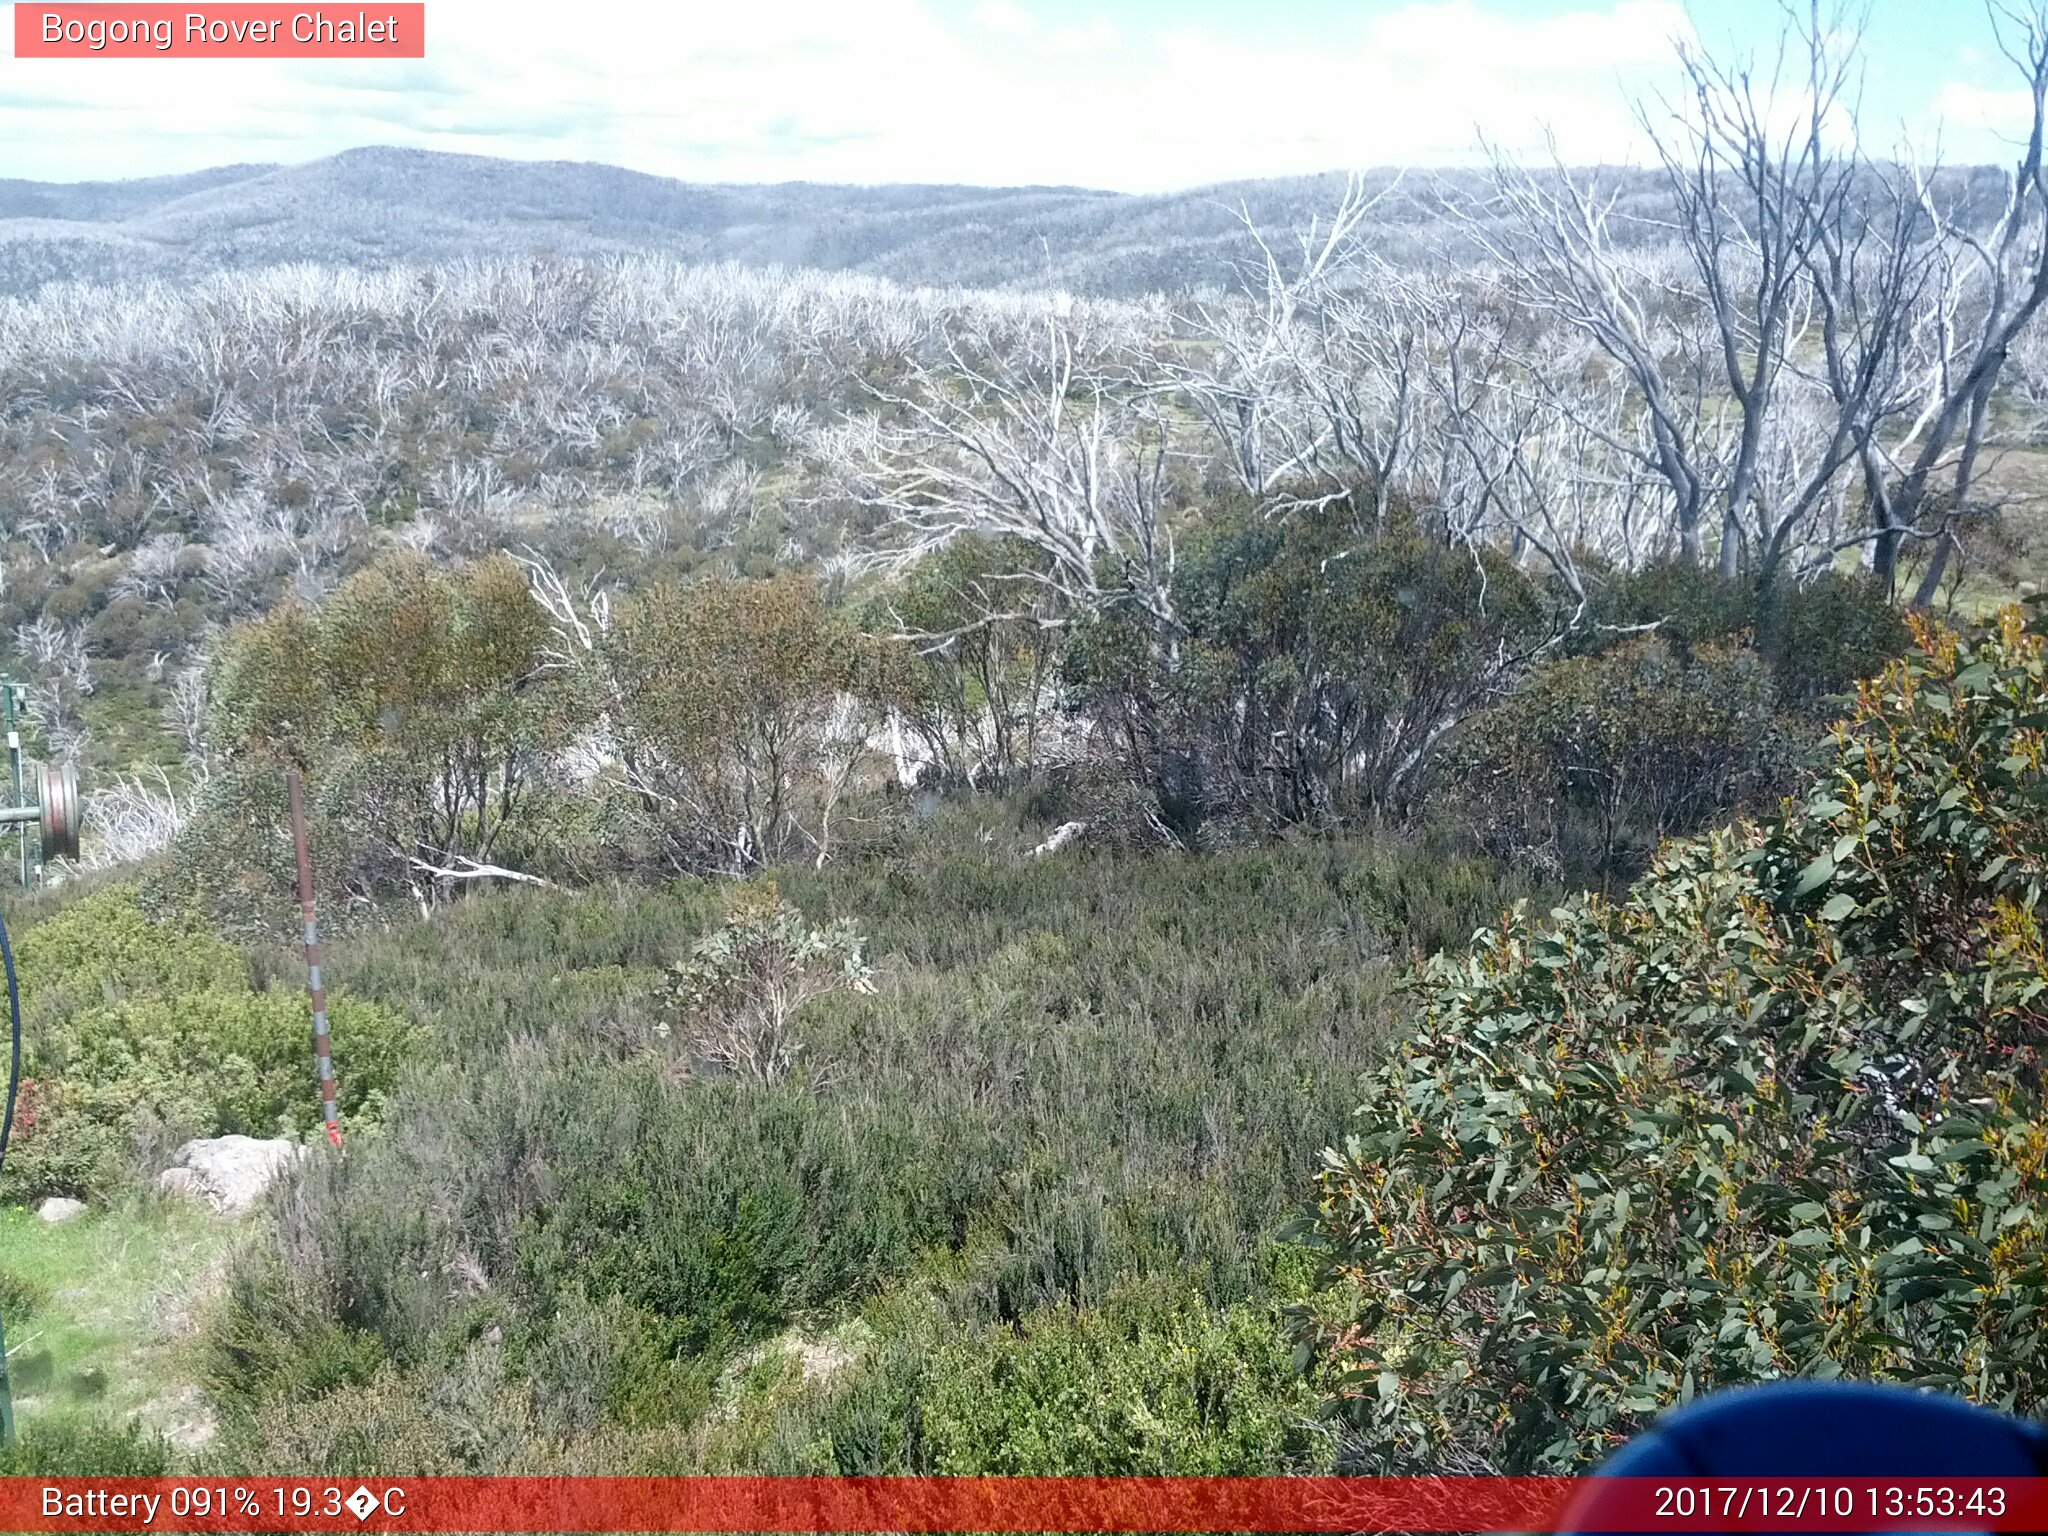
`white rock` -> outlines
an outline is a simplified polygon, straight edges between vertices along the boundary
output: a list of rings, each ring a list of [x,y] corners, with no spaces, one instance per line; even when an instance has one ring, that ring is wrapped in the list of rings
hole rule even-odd
[[[220,1215],[241,1214],[257,1203],[273,1182],[304,1154],[304,1148],[286,1139],[264,1140],[238,1135],[190,1141],[177,1150],[175,1165],[159,1174],[158,1187],[166,1193],[204,1200]]]
[[[71,1198],[53,1197],[43,1201],[38,1208],[37,1214],[43,1222],[58,1223],[67,1221],[84,1213],[88,1207],[82,1202]]]
[[[205,1187],[198,1174],[192,1169],[180,1166],[168,1168],[161,1172],[158,1179],[159,1188],[163,1193],[194,1199],[207,1199]]]
[[[1055,854],[1088,831],[1089,823],[1081,819],[1064,823],[1055,829],[1045,840],[1030,851],[1029,857],[1038,858]]]

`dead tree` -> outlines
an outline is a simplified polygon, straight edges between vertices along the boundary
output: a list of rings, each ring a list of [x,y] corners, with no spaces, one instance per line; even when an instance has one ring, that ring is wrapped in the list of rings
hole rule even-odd
[[[1852,37],[1816,3],[1792,25],[1767,72],[1682,52],[1689,99],[1681,106],[1641,112],[1672,212],[1668,230],[1617,212],[1617,194],[1557,164],[1538,174],[1495,159],[1494,224],[1465,213],[1465,229],[1499,267],[1516,301],[1590,339],[1629,382],[1646,431],[1631,452],[1659,481],[1682,556],[1766,581],[1845,544],[1868,540],[1879,575],[1893,579],[1901,544],[1920,530],[1933,478],[1947,476],[1949,508],[1966,506],[1998,373],[2014,338],[2048,294],[2048,257],[2042,253],[2041,105],[2048,82],[2048,29],[2039,10],[2005,15],[2007,51],[2030,80],[2035,122],[2003,215],[1986,231],[1938,204],[1929,180],[1871,160],[1856,138]],[[1970,335],[1941,328],[1957,311],[1952,286],[1967,279],[1978,287]],[[1871,528],[1840,529],[1849,482],[1861,477]],[[1921,585],[1923,601],[1938,580],[1946,534]]]
[[[1987,227],[1975,227],[1968,208],[1945,209],[1934,194],[1932,177],[1922,175],[1923,204],[1941,229],[1944,259],[1937,270],[1944,290],[1966,289],[1975,318],[1942,370],[1942,381],[1900,482],[1895,520],[1918,524],[1931,500],[1938,502],[1938,534],[1912,599],[1917,607],[1930,606],[1939,592],[1959,521],[1970,506],[1988,432],[1992,400],[2008,357],[2048,297],[2048,166],[2044,166],[2044,129],[2048,129],[2048,7],[2039,0],[2024,6],[1993,2],[1989,8],[2000,48],[2025,80],[2031,114],[2021,152],[2006,180],[2003,206]],[[1932,496],[1938,484],[1946,494]]]
[[[913,368],[902,385],[873,391],[885,418],[839,441],[863,456],[849,468],[864,500],[886,518],[889,562],[903,566],[963,535],[1018,539],[1043,561],[1027,576],[1055,592],[1067,617],[1123,604],[1135,607],[1169,648],[1179,633],[1171,587],[1175,551],[1167,511],[1168,434],[1159,385],[1134,347],[1093,348],[1056,316],[1035,327],[1008,351],[949,338],[938,363]]]

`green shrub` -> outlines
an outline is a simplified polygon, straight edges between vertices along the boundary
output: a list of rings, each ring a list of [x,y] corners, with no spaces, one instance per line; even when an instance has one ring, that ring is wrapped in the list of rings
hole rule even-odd
[[[1236,1476],[1315,1470],[1326,1462],[1327,1435],[1315,1424],[1316,1394],[1293,1364],[1291,1344],[1272,1308],[1241,1303],[1217,1307],[1172,1279],[1118,1289],[1097,1306],[1040,1308],[1011,1325],[967,1324],[927,1299],[897,1295],[867,1315],[874,1322],[834,1352],[845,1363],[795,1399],[772,1389],[763,1400],[781,1411],[750,1429],[756,1441],[746,1458],[779,1474],[901,1475]]]
[[[615,1300],[600,1305],[573,1284],[557,1301],[549,1317],[519,1342],[512,1362],[544,1417],[570,1434],[592,1434],[614,1425],[637,1428],[695,1421],[708,1404],[718,1360],[693,1357],[678,1348],[673,1325],[645,1308]]]
[[[1907,625],[1883,588],[1861,576],[1827,572],[1805,582],[1776,581],[1761,589],[1748,578],[1724,579],[1690,564],[1672,562],[1601,574],[1592,584],[1590,607],[1566,644],[1574,654],[1606,650],[1631,631],[1647,625],[1682,659],[1696,646],[1740,644],[1752,648],[1770,670],[1780,708],[1807,712],[1879,670],[1911,644]]]
[[[0,1446],[0,1477],[162,1477],[170,1473],[170,1449],[162,1437],[133,1422],[116,1423],[94,1418],[53,1413],[20,1423],[15,1441]]]
[[[329,1319],[290,1336],[247,1324],[256,1313],[243,1298],[235,1298],[222,1308],[209,1340],[208,1379],[229,1399],[240,1402],[279,1397],[303,1400],[369,1382],[387,1362],[386,1352],[377,1337]]]
[[[1738,808],[1760,809],[1788,786],[1809,734],[1801,723],[1779,717],[1772,674],[1754,651],[1717,643],[1694,646],[1682,654],[1653,635],[1543,667],[1510,697],[1477,719],[1451,758],[1450,776],[1495,848],[1505,857],[1535,860],[1561,878],[1604,885],[1617,873],[1639,871],[1663,837],[1699,831]]]
[[[1312,1468],[1320,1442],[1313,1425],[1315,1394],[1293,1366],[1292,1347],[1271,1312],[1241,1304],[1213,1312],[1196,1296],[1159,1288],[1120,1294],[1098,1308],[1037,1312],[1016,1327],[950,1332],[931,1347],[915,1396],[918,1470],[934,1475],[1146,1476],[1262,1476]]]
[[[985,789],[1021,781],[1038,767],[1045,717],[1054,703],[1064,634],[1051,588],[1045,581],[1044,560],[1021,541],[963,536],[923,559],[902,583],[874,601],[863,627],[873,633],[914,635],[913,643],[895,648],[884,673],[892,702],[935,759],[939,783]]]
[[[1794,1375],[1893,1378],[2027,1410],[2048,1398],[2048,1341],[2041,1332],[2048,1152],[2040,1088],[2048,977],[2041,924],[2048,831],[2048,646],[2009,610],[1992,630],[1965,639],[1924,628],[1919,650],[1861,689],[1854,714],[1830,741],[1809,795],[1777,820],[1670,846],[1622,903],[1578,898],[1540,924],[1521,916],[1461,957],[1433,960],[1419,982],[1420,1033],[1370,1081],[1355,1133],[1325,1160],[1316,1230],[1329,1255],[1331,1290],[1300,1321],[1345,1383],[1333,1406],[1350,1420],[1366,1468],[1439,1467],[1454,1457],[1507,1470],[1580,1467],[1673,1402],[1728,1385]]]
[[[1429,535],[1411,510],[1398,505],[1380,518],[1369,490],[1354,489],[1311,496],[1278,512],[1246,504],[1213,507],[1177,550],[1171,594],[1183,635],[1166,651],[1150,641],[1151,618],[1130,604],[1076,625],[1065,662],[1071,679],[1125,746],[1135,780],[1158,788],[1164,818],[1185,830],[1214,815],[1247,814],[1268,821],[1312,823],[1407,803],[1447,726],[1513,681],[1518,657],[1546,625],[1539,589],[1499,551],[1459,547]]]
[[[958,1232],[980,1188],[958,1182],[975,1174],[973,1162],[951,1176],[917,1128],[864,1108],[838,1116],[814,1112],[810,1090],[785,1083],[759,1087],[737,1080],[693,1084],[683,1105],[658,1072],[609,1069],[559,1074],[545,1091],[566,1094],[549,1148],[554,1174],[546,1204],[519,1243],[522,1276],[546,1298],[579,1287],[590,1296],[641,1308],[664,1322],[672,1352],[696,1355],[775,1332],[799,1312],[856,1298],[878,1278],[903,1270],[921,1249],[944,1245]]]
[[[171,845],[140,881],[141,904],[150,915],[169,921],[200,911],[210,926],[235,940],[280,942],[297,933],[300,914],[296,898],[296,855],[289,835],[287,786],[282,768],[273,762],[225,763],[191,794],[190,815]],[[316,890],[322,898],[321,926],[330,938],[347,919],[327,897],[343,891],[369,855],[364,829],[348,822],[346,798],[329,792],[325,781],[310,781],[305,805]]]
[[[1775,586],[1759,604],[1755,643],[1772,669],[1784,708],[1812,713],[1834,697],[1851,691],[1858,679],[1871,676],[1910,647],[1912,637],[1908,625],[1881,585],[1864,578],[1831,574],[1801,586]]]
[[[788,858],[825,855],[833,844],[835,812],[871,753],[867,744],[879,718],[883,676],[898,648],[863,637],[811,579],[784,576],[755,582],[708,577],[686,585],[657,583],[624,607],[602,655],[630,786],[657,856],[678,870],[740,872]]]
[[[5,1189],[14,1199],[49,1193],[102,1194],[137,1171],[134,1165],[190,1137],[237,1133],[265,1137],[305,1134],[320,1122],[321,1107],[313,1077],[309,1004],[303,992],[285,986],[252,991],[248,968],[232,945],[191,920],[156,922],[145,914],[132,887],[120,886],[92,895],[34,927],[22,938],[21,959],[31,1079],[5,1175]],[[418,1033],[389,1009],[336,993],[329,1004],[344,1116],[374,1119]]]
[[[560,1468],[560,1446],[537,1425],[528,1396],[485,1362],[461,1360],[425,1379],[388,1369],[365,1381],[352,1381],[315,1402],[286,1395],[261,1401],[248,1415],[224,1422],[219,1443],[208,1450],[208,1462],[244,1474],[354,1478],[377,1476],[530,1475]]]
[[[813,925],[780,898],[773,885],[742,890],[729,904],[726,922],[696,945],[688,961],[671,969],[670,982],[685,1043],[719,1066],[766,1082],[786,1072],[804,1048],[797,1017],[812,1003],[838,989],[872,993],[874,985],[861,940],[849,924]]]
[[[189,917],[178,914],[155,917],[144,910],[134,886],[125,883],[99,890],[68,905],[21,934],[16,949],[26,1020],[35,1027],[79,1009],[116,1002],[128,997],[222,990],[248,984],[248,969],[233,946]]]
[[[312,1081],[310,1013],[305,994],[281,988],[267,992],[207,991],[113,1004],[81,1015],[52,1047],[66,1095],[81,1089],[124,1095],[132,1112],[151,1112],[166,1125],[196,1127],[194,1134],[299,1135],[318,1126],[323,1111]],[[328,1006],[336,1054],[347,1073],[339,1078],[341,1110],[353,1119],[389,1087],[413,1031],[381,1006],[335,997]]]
[[[0,1318],[19,1324],[39,1311],[50,1302],[50,1290],[46,1284],[11,1269],[0,1268]]]
[[[280,1213],[276,1244],[254,1244],[237,1256],[222,1294],[206,1314],[200,1370],[224,1416],[240,1420],[274,1399],[309,1402],[341,1388],[366,1384],[398,1354],[417,1354],[423,1331],[400,1326],[429,1281],[420,1271],[416,1238],[420,1215],[402,1208],[378,1211],[344,1208],[337,1213],[323,1197],[341,1176],[337,1159],[308,1160],[297,1197]],[[317,1223],[318,1242],[308,1241],[309,1223]]]
[[[287,764],[304,769],[322,850],[321,874],[343,894],[376,897],[400,890],[431,902],[471,883],[431,870],[464,868],[525,852],[556,801],[555,762],[589,717],[588,678],[553,660],[551,624],[517,562],[497,554],[446,571],[414,554],[389,554],[351,577],[315,607],[293,600],[229,631],[218,648],[209,675],[209,734],[229,765],[207,788],[208,814],[185,831],[187,895],[212,900],[217,887],[268,886],[273,900],[290,910],[279,847],[284,824],[281,783]]]

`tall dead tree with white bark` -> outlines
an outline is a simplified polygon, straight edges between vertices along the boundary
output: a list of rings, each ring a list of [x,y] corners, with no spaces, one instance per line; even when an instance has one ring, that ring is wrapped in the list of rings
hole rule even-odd
[[[1591,341],[1627,381],[1644,429],[1632,441],[1590,421],[1568,400],[1569,376],[1531,374],[1561,412],[1656,478],[1678,556],[1767,582],[1862,543],[1879,578],[1894,582],[1903,546],[1917,538],[1938,541],[1916,597],[1929,600],[1979,468],[1992,392],[2012,342],[2048,294],[2048,257],[2043,254],[2042,104],[2048,85],[2048,27],[2042,10],[1994,9],[2008,53],[2028,79],[2034,121],[2002,213],[1984,228],[1966,207],[1945,207],[1931,174],[1871,158],[1858,137],[1854,30],[1816,4],[1790,16],[1779,56],[1763,65],[1729,63],[1683,49],[1686,99],[1641,110],[1672,210],[1668,229],[1616,214],[1614,193],[1559,163],[1538,172],[1495,158],[1495,198],[1484,219],[1466,214],[1466,232],[1497,267],[1514,302]]]
[[[1347,462],[1385,479],[1400,451],[1415,347],[1404,306],[1387,301],[1402,279],[1388,266],[1374,260],[1362,238],[1371,212],[1398,186],[1400,178],[1375,191],[1354,174],[1327,220],[1317,219],[1296,235],[1291,252],[1241,212],[1244,229],[1258,254],[1239,275],[1245,294],[1193,305],[1177,322],[1193,342],[1167,364],[1178,393],[1204,422],[1220,459],[1244,491],[1257,499],[1286,483]]]
[[[2030,113],[2018,156],[2005,178],[2003,205],[1988,223],[1978,223],[1971,208],[1944,205],[1931,175],[1920,176],[1923,204],[1942,231],[1942,258],[1935,271],[1944,316],[1961,315],[1941,328],[1940,385],[1930,395],[1909,454],[1894,455],[1903,462],[1896,497],[1882,511],[1887,527],[1924,532],[1933,524],[1934,544],[1913,596],[1916,606],[1929,606],[1938,594],[1962,519],[1969,515],[1990,429],[1993,398],[2011,353],[2048,300],[2048,124],[2048,6],[2037,0],[2023,6],[1992,0],[1989,8],[1999,47],[2023,79]]]
[[[1142,612],[1168,647],[1179,629],[1173,606],[1174,535],[1168,513],[1170,431],[1160,385],[1141,350],[1119,335],[1100,336],[1054,315],[1004,347],[983,336],[948,338],[937,361],[912,367],[901,384],[873,390],[881,417],[839,443],[854,459],[843,466],[867,503],[885,517],[888,561],[904,566],[962,536],[1014,538],[1040,556],[1043,564],[1019,575],[1047,587],[1060,599],[1064,620],[1123,604]]]

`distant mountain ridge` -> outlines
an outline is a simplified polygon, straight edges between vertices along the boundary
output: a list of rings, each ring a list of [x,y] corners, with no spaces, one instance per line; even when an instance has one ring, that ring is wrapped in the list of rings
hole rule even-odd
[[[298,165],[236,164],[178,176],[71,184],[0,180],[0,294],[24,294],[51,280],[121,281],[304,261],[366,267],[478,257],[652,253],[689,261],[863,272],[907,284],[981,288],[1056,287],[1109,297],[1230,286],[1257,252],[1243,217],[1269,233],[1301,229],[1335,209],[1347,179],[1338,173],[1225,183],[1170,194],[1134,195],[1078,187],[693,183],[597,163],[519,160],[373,146]],[[1474,206],[1487,195],[1483,171],[1400,173],[1381,169],[1368,177],[1391,194],[1373,211],[1374,245],[1397,261],[1443,243],[1448,201]],[[1659,171],[1611,168],[1590,172],[1618,197],[1617,217],[1656,238],[1671,208]],[[2003,201],[1999,173],[1965,166],[1940,173],[1987,208]]]
[[[1224,283],[1249,248],[1235,209],[1242,203],[1259,219],[1288,223],[1332,207],[1344,183],[1340,174],[1251,182],[1152,197],[1067,187],[690,183],[602,164],[522,161],[398,148],[363,148],[300,165],[234,165],[178,176],[72,184],[0,180],[0,292],[24,292],[54,278],[106,280],[308,260],[349,265],[442,260],[475,255],[658,253],[689,261],[730,261],[867,272],[905,282],[984,287],[1060,285],[1087,292],[1120,293]]]

